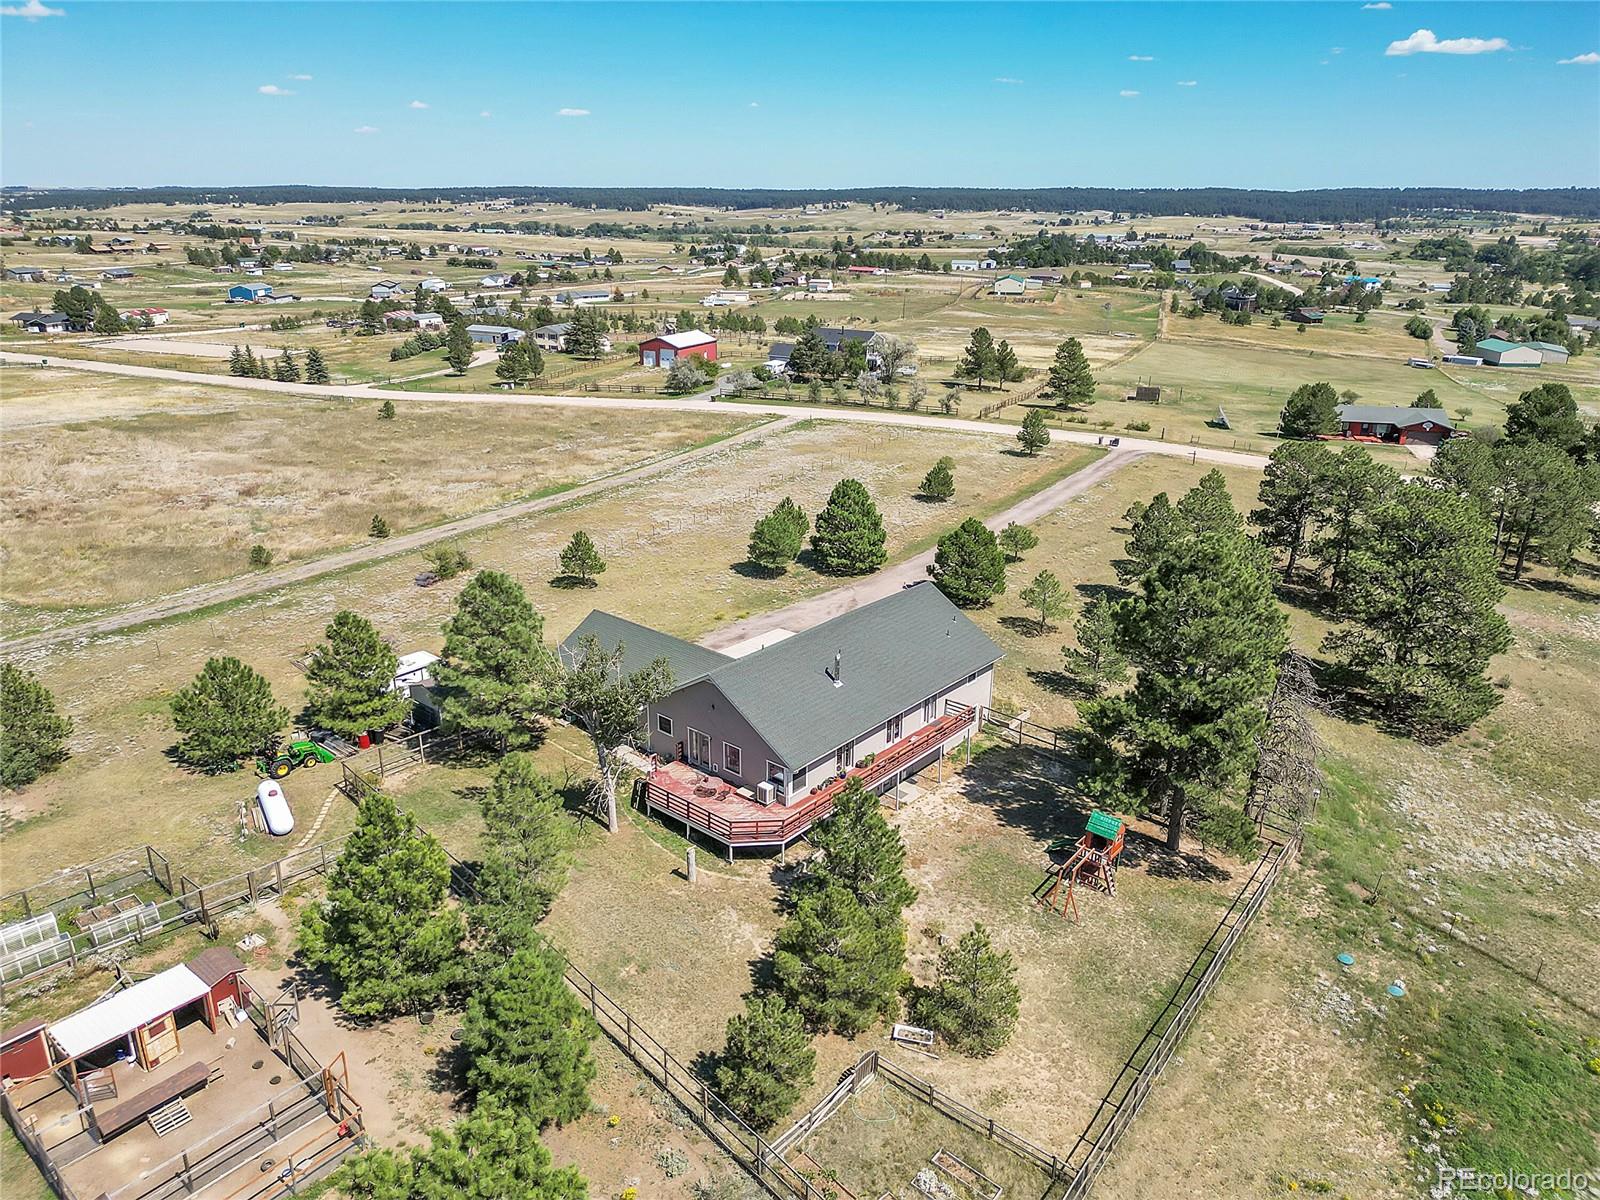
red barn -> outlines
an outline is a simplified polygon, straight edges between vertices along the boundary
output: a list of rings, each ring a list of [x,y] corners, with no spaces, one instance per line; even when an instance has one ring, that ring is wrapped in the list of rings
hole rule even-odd
[[[697,329],[676,333],[663,334],[644,340],[639,344],[640,364],[649,367],[659,366],[668,367],[679,357],[698,357],[708,361],[716,361],[718,356],[716,336]]]

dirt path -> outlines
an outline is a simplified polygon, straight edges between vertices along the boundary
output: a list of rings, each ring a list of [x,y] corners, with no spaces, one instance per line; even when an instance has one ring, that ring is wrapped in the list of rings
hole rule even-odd
[[[716,442],[595,479],[568,490],[476,513],[448,522],[340,552],[181,591],[162,598],[78,623],[0,643],[0,653],[13,654],[60,642],[101,634],[179,615],[219,603],[245,598],[330,573],[421,549],[437,542],[504,523],[640,480],[724,451],[728,447],[780,431],[800,419],[787,413],[781,418]]]
[[[1268,274],[1251,272],[1243,272],[1247,276],[1265,282],[1273,286],[1284,290],[1296,296],[1303,296],[1304,290],[1300,287],[1284,282],[1280,277]]]
[[[720,628],[701,641],[710,649],[722,649],[778,629],[796,633],[902,589],[913,582],[928,580],[927,569],[935,558],[933,549],[891,565],[878,572],[815,597]],[[1026,498],[983,522],[996,532],[1012,521],[1024,525],[1049,513],[1097,485],[1119,469],[1145,456],[1143,451],[1118,449],[1079,471]]]

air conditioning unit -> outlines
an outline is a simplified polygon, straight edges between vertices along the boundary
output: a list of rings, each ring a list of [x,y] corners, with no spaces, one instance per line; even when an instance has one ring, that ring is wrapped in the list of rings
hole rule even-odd
[[[780,798],[781,791],[779,782],[771,780],[763,780],[756,785],[756,800],[759,805],[770,805],[774,803]]]

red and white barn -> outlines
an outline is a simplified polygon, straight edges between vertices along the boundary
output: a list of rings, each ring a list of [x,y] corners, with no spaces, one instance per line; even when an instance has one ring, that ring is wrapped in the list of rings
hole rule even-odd
[[[639,345],[640,364],[649,367],[668,367],[679,358],[697,357],[707,361],[716,361],[718,357],[717,339],[714,335],[697,329],[682,332],[663,334],[643,340]]]

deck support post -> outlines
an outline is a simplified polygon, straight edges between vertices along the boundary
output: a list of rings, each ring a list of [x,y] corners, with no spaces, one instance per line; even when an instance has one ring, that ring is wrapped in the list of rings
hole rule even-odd
[[[965,739],[965,764],[970,766],[972,753],[971,740],[971,730],[969,726]]]
[[[686,873],[688,882],[692,884],[697,882],[696,848],[691,844],[687,849],[686,864]]]

